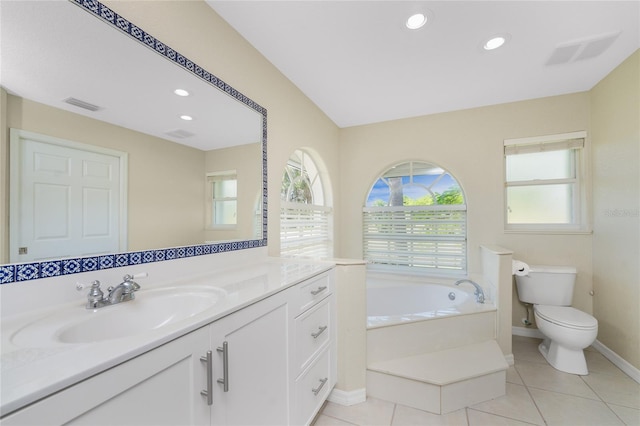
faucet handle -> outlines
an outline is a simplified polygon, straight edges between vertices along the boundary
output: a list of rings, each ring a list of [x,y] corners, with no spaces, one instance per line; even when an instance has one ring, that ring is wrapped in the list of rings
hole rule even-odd
[[[87,308],[89,309],[96,308],[104,299],[104,294],[100,287],[100,281],[96,280],[92,282],[92,285],[87,296]]]

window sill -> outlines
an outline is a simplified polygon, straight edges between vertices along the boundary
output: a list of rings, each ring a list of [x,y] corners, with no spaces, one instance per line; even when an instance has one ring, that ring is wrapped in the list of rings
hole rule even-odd
[[[586,230],[576,229],[505,229],[504,232],[506,234],[521,234],[544,235],[590,235],[594,232],[590,229]]]

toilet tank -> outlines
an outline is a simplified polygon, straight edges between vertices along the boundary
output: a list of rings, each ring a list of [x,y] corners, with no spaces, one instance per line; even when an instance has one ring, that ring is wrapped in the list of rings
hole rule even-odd
[[[570,306],[572,303],[573,293],[577,271],[574,267],[558,266],[530,265],[530,272],[528,276],[520,276],[516,275],[516,284],[519,298],[522,302],[534,304],[562,306]]]

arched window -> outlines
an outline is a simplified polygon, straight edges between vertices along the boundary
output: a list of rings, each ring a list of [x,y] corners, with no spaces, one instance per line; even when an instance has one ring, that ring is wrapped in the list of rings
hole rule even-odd
[[[281,256],[296,256],[320,258],[333,257],[332,230],[332,211],[326,199],[323,185],[318,168],[308,153],[302,150],[296,150],[291,156],[288,161],[283,174],[281,190],[281,231],[280,236]]]
[[[371,269],[417,271],[439,274],[465,274],[467,261],[466,206],[463,191],[454,177],[439,166],[422,162],[412,161],[394,166],[382,174],[373,184],[367,196],[363,214],[364,257],[369,263]]]

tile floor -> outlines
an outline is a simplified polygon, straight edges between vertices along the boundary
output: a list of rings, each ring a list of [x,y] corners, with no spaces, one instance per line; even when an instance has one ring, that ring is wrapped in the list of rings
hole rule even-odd
[[[506,396],[482,403],[444,415],[437,415],[385,401],[369,398],[366,402],[348,407],[328,402],[316,419],[314,426],[324,426],[359,425],[363,426],[436,425],[489,426],[512,425],[556,425],[573,426],[594,425],[598,426],[613,425],[640,426],[640,385],[626,375],[597,351],[589,349],[585,352],[590,373],[587,377],[572,375],[558,371],[548,365],[537,349],[539,339],[513,336],[513,349],[515,364],[507,371]]]

